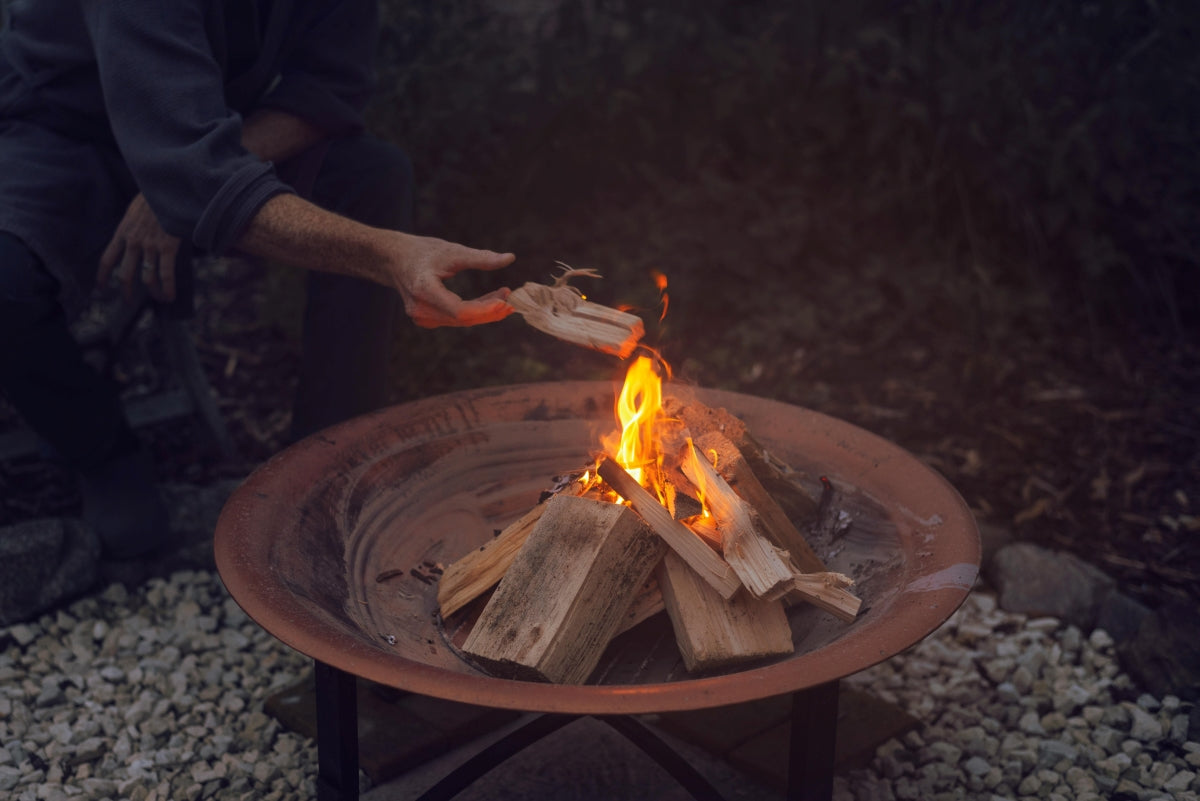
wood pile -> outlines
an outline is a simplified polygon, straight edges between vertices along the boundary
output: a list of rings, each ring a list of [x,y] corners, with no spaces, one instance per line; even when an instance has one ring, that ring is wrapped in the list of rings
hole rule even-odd
[[[666,398],[661,417],[670,423],[662,436],[663,456],[641,482],[609,455],[600,457],[594,467],[569,479],[485,545],[448,566],[439,581],[438,602],[443,619],[478,613],[462,647],[464,654],[495,676],[583,684],[594,670],[611,638],[665,609],[686,668],[695,673],[793,653],[793,640],[785,606],[809,602],[847,622],[854,620],[861,604],[845,576],[827,571],[793,520],[813,518],[817,505],[762,449],[733,415],[690,401]]]

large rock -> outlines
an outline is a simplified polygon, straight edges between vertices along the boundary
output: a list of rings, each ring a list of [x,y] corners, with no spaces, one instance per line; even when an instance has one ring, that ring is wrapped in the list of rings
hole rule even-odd
[[[1166,605],[1144,620],[1136,635],[1117,649],[1123,667],[1145,689],[1160,697],[1171,694],[1192,702],[1200,702],[1200,639],[1197,635],[1197,611],[1194,605],[1180,601]]]
[[[986,578],[997,589],[999,604],[1006,611],[1036,616],[1052,616],[1076,625],[1086,632],[1094,627],[1101,604],[1113,589],[1114,580],[1102,571],[1070,553],[1054,551],[1027,543],[1015,543],[1001,548],[987,566]]]
[[[1095,623],[1096,628],[1105,630],[1118,643],[1123,643],[1134,637],[1147,617],[1153,613],[1151,609],[1135,599],[1113,588],[1102,600],[1097,611]]]
[[[71,519],[46,518],[21,523],[0,530],[0,625],[8,625],[30,619],[90,589],[96,583],[100,544],[94,533],[82,523]]]

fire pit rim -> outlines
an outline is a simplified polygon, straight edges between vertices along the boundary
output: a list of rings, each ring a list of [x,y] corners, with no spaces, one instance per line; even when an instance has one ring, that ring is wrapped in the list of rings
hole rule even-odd
[[[698,398],[744,414],[748,405],[763,414],[797,415],[839,440],[837,447],[858,455],[865,472],[886,464],[894,481],[913,481],[939,501],[938,530],[957,531],[953,546],[908,583],[894,602],[904,610],[883,629],[873,620],[813,652],[747,670],[656,684],[556,685],[453,672],[393,653],[341,629],[328,613],[300,603],[264,576],[250,546],[263,545],[258,526],[270,515],[270,505],[289,502],[279,492],[304,486],[303,473],[322,463],[314,454],[329,455],[369,436],[382,422],[434,416],[459,401],[501,399],[517,394],[591,397],[612,392],[612,382],[578,382],[514,385],[460,391],[390,407],[325,430],[282,451],[251,474],[231,496],[219,518],[214,543],[217,569],[231,595],[253,620],[290,647],[362,678],[421,694],[484,706],[532,711],[583,714],[631,714],[687,710],[739,703],[809,688],[855,673],[906,649],[936,629],[967,598],[981,560],[978,533],[972,515],[955,489],[939,474],[896,445],[854,425],[808,409],[760,397],[720,390],[695,389]],[[768,444],[776,439],[768,432],[755,432]]]

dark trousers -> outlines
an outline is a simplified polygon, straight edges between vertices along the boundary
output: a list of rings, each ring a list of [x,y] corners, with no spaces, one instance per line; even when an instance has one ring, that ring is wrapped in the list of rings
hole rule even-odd
[[[137,446],[112,385],[87,365],[68,328],[68,321],[57,300],[58,284],[21,240],[0,231],[0,389],[36,432],[49,442],[68,466],[84,471]],[[314,271],[308,275],[301,365],[293,418],[293,435],[297,438],[385,404],[392,329],[399,306],[396,291],[368,281]],[[399,149],[365,135],[331,142],[297,160],[302,193],[322,207],[372,226],[404,230],[410,227],[412,214],[412,176],[410,163]]]

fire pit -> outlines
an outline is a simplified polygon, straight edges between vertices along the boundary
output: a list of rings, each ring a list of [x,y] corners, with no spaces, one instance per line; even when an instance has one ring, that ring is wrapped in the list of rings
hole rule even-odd
[[[848,530],[811,541],[830,568],[851,576],[864,606],[854,623],[844,623],[813,607],[794,607],[789,614],[796,648],[793,654],[724,673],[688,675],[672,638],[655,635],[653,620],[613,641],[589,683],[558,685],[490,677],[463,660],[437,616],[436,570],[489,540],[495,531],[533,506],[553,476],[581,468],[601,434],[611,428],[614,387],[604,382],[574,382],[475,390],[428,399],[364,416],[304,440],[263,465],[230,497],[214,535],[218,569],[231,594],[252,618],[280,640],[317,660],[323,798],[353,798],[356,794],[353,676],[435,697],[484,706],[567,715],[619,716],[723,706],[783,694],[795,694],[792,776],[793,797],[827,797],[831,773],[837,680],[897,654],[934,630],[960,605],[974,582],[981,556],[977,531],[969,510],[950,485],[907,452],[861,429],[809,410],[730,392],[695,390],[701,402],[734,412],[776,457],[796,469],[800,480],[820,492],[822,476],[837,488]],[[684,766],[638,742],[687,784],[695,779]]]

